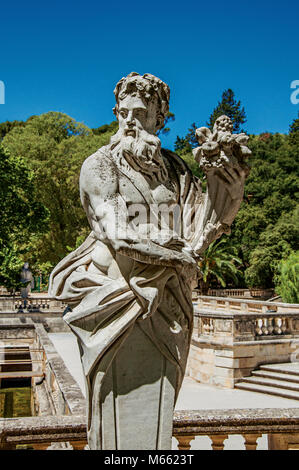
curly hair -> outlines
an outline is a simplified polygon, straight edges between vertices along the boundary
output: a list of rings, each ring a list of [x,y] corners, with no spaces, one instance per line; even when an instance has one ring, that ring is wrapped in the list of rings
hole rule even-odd
[[[117,84],[114,90],[114,94],[116,99],[116,105],[113,109],[114,114],[117,116],[118,110],[118,101],[125,98],[127,95],[138,96],[147,103],[156,99],[158,103],[158,114],[161,118],[160,123],[157,127],[158,130],[164,127],[164,121],[169,111],[169,106],[170,90],[168,85],[158,78],[151,74],[146,73],[142,76],[135,72],[131,72],[127,77],[123,77]]]

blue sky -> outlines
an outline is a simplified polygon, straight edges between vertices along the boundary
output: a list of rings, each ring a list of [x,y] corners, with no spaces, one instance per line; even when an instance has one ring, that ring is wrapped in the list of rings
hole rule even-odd
[[[21,1],[11,1],[0,5],[0,33],[1,47],[0,78],[5,84],[5,104],[0,105],[0,121],[28,118],[31,114],[39,114],[49,111],[61,111],[93,128],[112,121],[114,101],[113,89],[118,80],[132,71],[155,74],[166,82],[171,88],[170,110],[177,116],[169,135],[163,138],[163,144],[171,148],[177,135],[183,136],[193,121],[199,126],[205,124],[225,88],[232,88],[244,106],[247,114],[246,130],[250,133],[268,132],[287,132],[290,123],[298,114],[299,106],[291,103],[291,82],[299,79],[299,2],[294,0],[274,1],[204,1],[186,0],[178,2],[166,0],[144,2],[133,0],[127,2],[116,0],[109,2],[83,0]]]

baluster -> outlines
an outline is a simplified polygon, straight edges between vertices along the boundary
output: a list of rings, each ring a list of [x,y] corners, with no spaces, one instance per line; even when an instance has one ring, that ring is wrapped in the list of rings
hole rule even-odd
[[[212,434],[214,435],[209,435],[209,436],[212,441],[212,446],[213,450],[223,450],[224,448],[224,442],[228,437],[228,435],[226,434],[221,435],[223,434],[216,435],[218,434]]]
[[[49,442],[46,442],[42,443],[34,443],[30,444],[34,449],[35,450],[47,450],[49,446],[50,448],[51,443]]]
[[[181,436],[176,436],[176,437],[178,441],[178,449],[181,450],[190,450],[191,446],[190,442],[194,439],[195,436],[189,436],[179,435]]]
[[[257,439],[263,435],[261,434],[243,434],[243,436],[245,440],[245,449],[248,450],[256,450],[257,444]]]
[[[261,336],[263,332],[262,330],[263,320],[260,318],[256,320],[256,326],[255,330],[257,335],[260,336]]]
[[[84,450],[87,445],[87,442],[85,441],[71,441],[70,444],[73,448],[73,450]]]
[[[287,332],[288,326],[287,322],[287,318],[282,318],[282,322],[281,327],[282,334],[285,334]]]
[[[275,318],[275,323],[274,330],[275,334],[276,334],[280,335],[282,332],[281,327],[282,323],[282,319],[280,318]]]
[[[269,331],[268,330],[268,319],[266,318],[264,318],[263,321],[262,331],[263,335],[268,335]]]
[[[269,335],[272,335],[273,331],[274,331],[273,318],[268,318],[268,331]]]

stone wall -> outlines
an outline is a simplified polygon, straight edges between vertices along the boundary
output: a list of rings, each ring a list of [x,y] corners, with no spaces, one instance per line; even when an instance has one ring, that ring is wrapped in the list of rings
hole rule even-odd
[[[22,317],[18,318],[0,318],[0,341],[3,347],[8,344],[17,346],[22,345],[28,346],[32,361],[32,388],[34,399],[34,414],[43,416],[52,415],[67,415],[72,414],[81,415],[85,413],[85,399],[79,386],[68,370],[63,360],[58,353],[49,338],[47,332],[65,331],[66,326],[61,318],[43,318],[37,323],[30,318]],[[33,377],[35,372],[38,377]]]
[[[292,339],[286,339],[262,341],[252,341],[236,343],[232,346],[211,344],[193,337],[189,355],[186,374],[200,382],[227,388],[234,388],[235,383],[243,377],[249,376],[254,369],[263,364],[268,364],[290,362],[296,350],[299,346],[299,342]]]

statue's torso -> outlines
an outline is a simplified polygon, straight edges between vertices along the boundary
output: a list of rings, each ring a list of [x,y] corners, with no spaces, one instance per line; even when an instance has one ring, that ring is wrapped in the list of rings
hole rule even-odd
[[[179,199],[179,185],[177,177],[173,169],[170,165],[166,158],[164,159],[168,172],[168,178],[161,182],[157,182],[149,176],[135,170],[124,162],[123,159],[121,160],[116,159],[115,162],[119,170],[119,193],[126,201],[128,205],[133,204],[157,204],[159,205],[164,204],[170,207],[178,203]]]
[[[106,184],[106,176],[103,172],[103,165],[109,175],[113,174],[114,176],[110,184],[114,191],[125,201],[128,217],[128,223],[130,223],[133,230],[137,230],[140,237],[144,238],[157,239],[157,235],[167,237],[175,236],[173,230],[177,225],[174,221],[174,213],[179,209],[180,195],[180,188],[179,179],[174,167],[164,154],[163,159],[169,176],[162,182],[158,182],[146,175],[136,171],[126,163],[126,161],[101,150],[102,151],[89,158],[93,158],[92,167],[93,171],[97,168],[99,169],[98,173],[103,179],[103,184]],[[119,277],[120,273],[116,262],[106,245],[102,242],[98,240],[97,245],[92,254],[93,264],[89,269],[101,269],[102,272],[109,275],[113,278]],[[126,264],[131,264],[128,258],[126,258]],[[181,236],[178,232],[176,236]],[[123,258],[119,254],[118,257]]]

